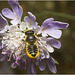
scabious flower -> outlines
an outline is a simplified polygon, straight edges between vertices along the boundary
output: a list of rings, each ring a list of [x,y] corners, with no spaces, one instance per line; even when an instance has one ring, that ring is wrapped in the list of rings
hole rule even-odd
[[[35,66],[37,65],[41,71],[45,70],[46,67],[45,62],[45,60],[48,66],[50,71],[54,73],[56,73],[57,70],[56,67],[54,59],[50,56],[51,55],[49,54],[54,52],[54,48],[53,47],[60,49],[61,45],[61,43],[56,39],[59,39],[61,37],[62,33],[63,32],[59,29],[65,29],[70,25],[67,23],[56,21],[55,22],[53,18],[49,18],[44,21],[40,27],[36,21],[36,17],[30,12],[28,12],[29,16],[30,17],[26,16],[24,17],[24,21],[21,21],[21,18],[23,13],[23,9],[22,8],[19,4],[17,0],[10,0],[12,1],[8,1],[8,2],[12,9],[12,12],[10,9],[6,8],[5,7],[2,11],[2,15],[0,12],[0,37],[1,35],[0,42],[0,48],[1,52],[0,57],[0,61],[2,61],[6,59],[11,62],[11,66],[12,68],[16,68],[17,66],[21,69],[25,69],[27,68],[27,64],[30,64],[28,65],[28,69],[27,73],[30,74],[36,74],[36,68]],[[35,35],[36,35],[37,39],[37,45],[39,49],[39,55],[35,58],[31,58],[27,55],[26,51],[26,47],[25,38],[26,37],[25,32],[28,30],[33,30]],[[10,25],[8,22],[3,16],[4,16],[9,19],[10,19]]]

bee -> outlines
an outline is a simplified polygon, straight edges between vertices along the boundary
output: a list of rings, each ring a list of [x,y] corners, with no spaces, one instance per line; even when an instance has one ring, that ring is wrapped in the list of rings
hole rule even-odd
[[[39,54],[39,50],[37,44],[37,39],[35,35],[33,30],[28,30],[25,32],[26,38],[25,37],[26,45],[26,51],[27,55],[31,58],[36,58]]]

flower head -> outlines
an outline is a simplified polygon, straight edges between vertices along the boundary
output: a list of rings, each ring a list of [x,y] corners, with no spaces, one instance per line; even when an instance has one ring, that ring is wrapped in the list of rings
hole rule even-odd
[[[12,12],[10,9],[6,8],[5,7],[2,11],[2,14],[1,13],[0,16],[0,34],[2,37],[0,41],[0,46],[1,52],[0,57],[0,61],[4,61],[2,60],[7,59],[9,61],[11,61],[11,66],[12,68],[16,68],[17,66],[21,69],[26,69],[27,65],[28,64],[29,64],[28,71],[29,74],[35,74],[36,72],[35,66],[38,65],[40,70],[42,71],[46,69],[45,60],[48,66],[50,71],[54,73],[56,73],[57,70],[56,69],[55,63],[54,59],[50,56],[51,55],[49,54],[54,52],[54,48],[53,47],[60,49],[61,45],[61,43],[57,40],[55,39],[59,39],[61,37],[62,33],[62,31],[58,29],[66,29],[69,25],[70,24],[61,22],[57,21],[53,21],[55,20],[52,18],[46,19],[40,27],[36,21],[36,17],[30,12],[28,12],[29,16],[30,17],[26,16],[24,17],[24,21],[21,22],[21,19],[23,11],[21,6],[19,4],[17,0],[15,1],[16,0],[12,1],[13,0],[9,1],[8,2],[12,9]],[[10,19],[12,20],[10,21],[11,25],[9,25],[7,20],[1,15],[3,14],[6,17]],[[29,34],[28,35],[24,34],[28,31],[31,31],[27,33]],[[37,54],[36,58],[35,56],[33,57],[34,54]],[[41,34],[40,36],[38,35]],[[47,36],[49,35],[50,37]],[[38,51],[38,55],[37,53]],[[31,32],[32,31],[34,32]]]

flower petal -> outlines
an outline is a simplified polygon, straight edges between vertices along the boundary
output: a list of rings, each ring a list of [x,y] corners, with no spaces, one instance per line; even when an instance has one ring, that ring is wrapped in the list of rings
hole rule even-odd
[[[7,54],[0,54],[0,61],[4,61],[7,57]]]
[[[5,25],[5,26],[2,30],[1,28],[0,34],[2,34],[2,35],[9,29],[9,25]]]
[[[42,25],[43,27],[47,27],[50,22],[55,20],[53,18],[49,18],[45,20]]]
[[[27,73],[30,74],[36,74],[35,64],[32,62],[30,62],[29,65]]]
[[[37,28],[37,24],[38,24],[36,21],[36,17],[30,12],[28,12],[28,13],[30,17],[30,18],[27,16],[24,17],[24,21],[25,21],[28,28],[29,29],[36,29]]]
[[[10,25],[12,26],[9,26],[9,31],[12,32],[18,31],[18,27],[14,25]]]
[[[53,29],[66,29],[69,25],[70,24],[58,21],[54,21],[54,19],[53,18],[49,18],[47,19],[43,22],[42,27],[46,29],[48,28]]]
[[[20,23],[21,18],[23,13],[23,10],[21,6],[19,5],[18,0],[9,0],[8,2],[12,9],[14,14],[15,14],[15,19],[17,19],[17,20],[13,20],[16,22],[18,19],[18,22],[17,24]]]
[[[20,19],[16,19],[18,18],[12,20],[9,22],[13,25],[18,25],[16,24],[20,23]]]
[[[34,61],[37,66],[39,63],[38,59],[39,61],[38,56]]]
[[[18,14],[18,3],[19,5],[18,0],[8,0],[8,2],[14,12]]]
[[[44,60],[40,60],[39,63],[39,68],[41,71],[45,70],[46,66]]]
[[[22,17],[23,11],[22,7],[19,5],[18,0],[13,0],[15,1],[12,0],[8,2],[11,7],[13,11],[13,13],[14,11],[16,15],[20,18]]]
[[[37,27],[38,22],[37,24],[37,22],[33,22],[32,27],[34,29],[38,28]]]
[[[41,34],[41,27],[39,26],[38,25],[36,29],[34,29],[35,34],[38,34],[36,35]]]
[[[60,30],[52,30],[48,28],[49,29],[42,30],[42,36],[45,37],[48,35],[53,37],[54,38],[59,39],[61,37],[62,33],[62,31]]]
[[[47,39],[47,44],[49,44],[54,47],[60,49],[61,45],[60,41],[57,40],[52,38],[48,38],[50,39]]]
[[[2,14],[6,17],[10,19],[14,19],[15,17],[14,13],[9,9],[8,8],[4,8],[2,11]]]
[[[30,20],[28,16],[25,16],[24,19],[25,22],[30,22]]]
[[[55,52],[54,51],[54,48],[47,44],[46,47],[47,50],[51,53]]]
[[[25,31],[26,30],[26,26],[24,22],[21,22],[20,26],[20,30]]]
[[[39,47],[43,46],[42,47],[44,50],[49,52],[52,53],[54,52],[54,48],[53,47],[46,43],[47,39],[48,38],[42,37],[44,38],[41,38],[40,42],[41,46]]]
[[[45,31],[42,31],[42,36],[44,37],[49,36],[46,34],[49,34]]]
[[[27,74],[32,74],[31,69],[31,62],[28,67]]]
[[[0,39],[0,51],[2,48],[2,41]]]
[[[7,24],[8,26],[8,22],[1,14],[0,12],[0,30],[6,26]]]
[[[23,12],[22,6],[21,8],[20,4],[18,10],[19,10],[18,14],[19,12],[19,16],[21,19]]]
[[[44,51],[45,57],[45,58],[49,58],[50,56],[49,52],[48,51]]]
[[[54,73],[56,73],[57,70],[56,67],[55,63],[52,57],[51,57],[47,59],[46,60],[47,64],[50,71]]]
[[[35,65],[33,62],[31,65],[31,70],[32,74],[36,74],[36,70]]]
[[[54,38],[60,39],[59,38],[61,37],[62,33],[62,31],[60,30],[47,30],[47,32],[46,33]]]
[[[17,66],[17,64],[16,63],[12,63],[11,66],[12,68],[16,68]]]
[[[44,59],[45,57],[44,53],[39,53],[40,59]]]
[[[20,60],[18,61],[19,65],[19,68],[22,69],[26,69],[26,65],[25,61]]]
[[[9,5],[15,4],[19,4],[18,1],[19,0],[8,0]]]
[[[62,22],[56,21],[54,21],[48,24],[52,29],[66,29],[69,25],[70,24]]]
[[[36,20],[36,17],[30,12],[28,12],[29,15],[31,20],[34,21]]]
[[[59,38],[60,38],[62,33],[61,30],[56,30],[59,29],[65,29],[70,25],[67,23],[56,21],[55,22],[53,18],[48,18],[50,19],[46,19],[43,23],[41,28],[42,32],[42,36],[45,37],[47,36],[47,34],[53,37],[58,39]]]

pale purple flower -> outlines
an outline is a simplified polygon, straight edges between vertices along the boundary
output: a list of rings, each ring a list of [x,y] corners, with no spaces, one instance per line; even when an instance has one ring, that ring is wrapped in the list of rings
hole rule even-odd
[[[29,16],[30,17],[26,16],[24,17],[24,21],[21,22],[21,19],[23,11],[21,6],[19,4],[17,0],[10,0],[12,1],[8,1],[8,2],[12,9],[12,12],[10,9],[6,8],[5,7],[2,11],[2,14],[0,14],[0,36],[1,34],[2,38],[0,38],[0,48],[1,52],[0,57],[0,61],[4,61],[2,60],[6,59],[11,62],[11,66],[12,68],[16,68],[17,66],[21,69],[26,69],[27,67],[27,63],[28,65],[28,69],[27,73],[30,74],[34,74],[38,73],[36,71],[36,66],[38,65],[40,70],[42,71],[46,69],[46,67],[45,60],[47,64],[50,71],[54,73],[58,72],[57,71],[54,59],[50,56],[51,55],[49,54],[54,52],[54,48],[52,47],[58,48],[56,49],[60,49],[61,45],[61,43],[57,40],[56,39],[60,38],[62,34],[62,31],[58,29],[66,29],[69,25],[70,24],[61,22],[57,21],[53,21],[55,20],[52,18],[46,19],[40,27],[36,21],[36,17],[30,12],[28,12]],[[26,34],[25,36],[25,31],[30,30],[30,29],[33,30],[35,35],[36,35],[37,39],[37,45],[39,49],[39,53],[38,57],[37,57],[33,59],[28,56],[26,52],[26,45],[25,40]],[[3,15],[9,19],[11,19],[10,23],[12,24],[10,25],[9,26],[8,21],[1,15]],[[41,36],[37,35],[39,34],[43,34]],[[49,35],[50,37],[47,36]]]
[[[8,2],[11,7],[13,11],[9,10],[11,9],[5,8],[2,10],[2,14],[6,17],[13,20],[9,21],[11,22],[11,24],[15,25],[20,23],[21,22],[21,18],[23,13],[23,9],[22,8],[19,4],[17,0],[9,0]]]
[[[27,16],[24,17],[24,21],[25,21],[28,29],[32,29],[32,28],[36,29],[37,28],[37,24],[38,24],[36,21],[36,17],[30,12],[27,13],[29,14],[30,18]]]
[[[42,37],[43,35],[44,37],[50,35],[51,37],[59,39],[61,37],[62,33],[62,31],[58,29],[65,29],[70,25],[67,23],[56,21],[55,22],[53,18],[49,18],[47,19],[43,22],[41,29],[42,33]]]

